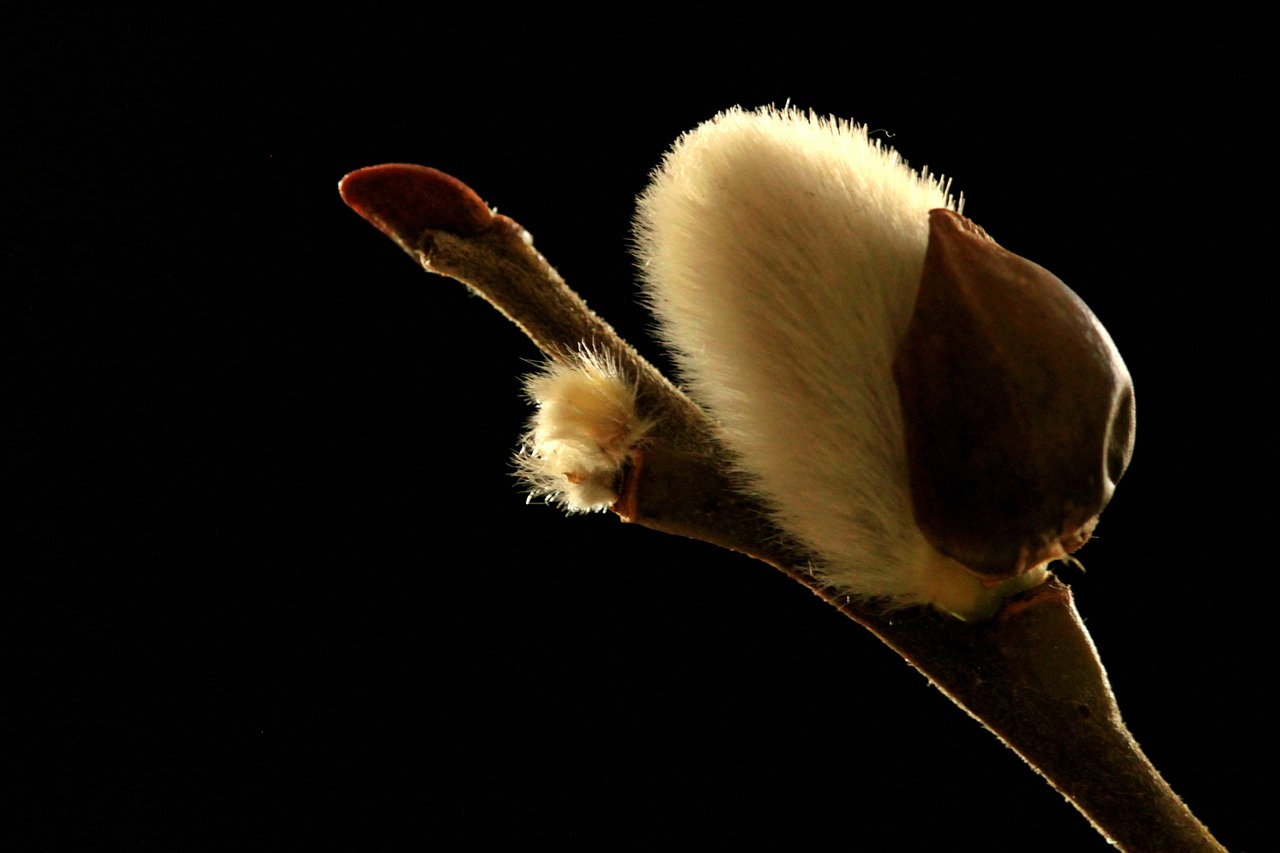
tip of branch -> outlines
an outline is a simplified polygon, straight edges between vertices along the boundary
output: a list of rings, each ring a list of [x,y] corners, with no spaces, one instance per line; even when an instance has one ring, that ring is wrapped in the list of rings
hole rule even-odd
[[[410,164],[386,164],[359,169],[345,176],[339,183],[339,191],[345,203],[385,234],[407,248],[416,245],[426,230],[442,230],[465,236],[477,235],[489,229],[494,217],[488,206],[470,187],[457,179],[436,169]]]

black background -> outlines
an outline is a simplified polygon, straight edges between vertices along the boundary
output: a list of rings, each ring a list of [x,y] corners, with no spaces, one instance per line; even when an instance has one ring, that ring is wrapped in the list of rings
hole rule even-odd
[[[533,233],[537,246],[597,312],[661,366],[627,249],[634,198],[674,137],[730,105],[792,104],[864,122],[914,164],[952,177],[969,214],[1005,246],[1057,272],[1107,324],[1136,380],[1139,430],[1135,459],[1071,583],[1132,731],[1177,791],[1230,849],[1263,849],[1265,791],[1252,781],[1272,753],[1262,635],[1270,613],[1270,329],[1254,221],[1263,165],[1251,155],[1252,119],[1222,102],[1249,85],[1246,70],[1203,61],[1174,42],[1135,53],[1137,30],[1070,46],[921,47],[905,22],[849,43],[772,28],[655,44],[594,21],[513,20],[496,9],[476,16],[251,22],[154,38],[142,19],[34,21],[26,55],[5,60],[13,169],[4,177],[14,369],[6,445],[13,458],[16,559],[7,562],[6,796],[26,818],[10,826],[27,847],[113,841],[167,849],[234,846],[481,847],[541,842],[598,849],[703,844],[910,850],[957,844],[991,850],[1105,850],[1105,844],[1059,795],[869,634],[772,569],[700,543],[526,503],[508,463],[528,410],[518,380],[538,355],[513,326],[454,282],[429,276],[338,199],[342,174],[380,162],[417,162],[451,172]]]

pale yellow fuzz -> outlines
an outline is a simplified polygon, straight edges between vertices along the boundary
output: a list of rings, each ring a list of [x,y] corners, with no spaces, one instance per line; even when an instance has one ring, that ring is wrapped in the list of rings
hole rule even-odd
[[[926,541],[921,541],[916,594],[936,607],[966,621],[986,619],[994,615],[1006,598],[1039,585],[1049,578],[1048,561],[1012,578],[993,584],[984,584],[978,577],[955,560],[942,554]]]
[[[518,471],[529,485],[531,497],[543,496],[571,511],[597,511],[606,509],[617,500],[618,481],[631,451],[642,439],[651,424],[636,413],[636,384],[622,375],[613,361],[594,353],[582,352],[570,364],[552,363],[526,380],[526,392],[537,407],[516,460]]]
[[[927,604],[971,619],[988,615],[1011,587],[991,588],[932,547],[914,520],[901,408],[892,366],[912,316],[929,236],[929,210],[960,207],[943,179],[910,169],[897,154],[854,124],[787,109],[732,109],[678,139],[640,199],[636,233],[648,297],[678,362],[684,387],[721,425],[720,435],[747,487],[771,510],[775,522],[815,555],[811,569],[823,582],[850,596],[877,600],[887,608]],[[1046,576],[1040,568],[1020,581],[1033,584]]]

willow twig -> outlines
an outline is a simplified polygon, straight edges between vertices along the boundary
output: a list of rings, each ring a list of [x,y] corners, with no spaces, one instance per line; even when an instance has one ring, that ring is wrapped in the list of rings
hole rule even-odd
[[[564,360],[585,346],[611,355],[637,384],[639,413],[658,424],[627,470],[614,511],[625,520],[740,551],[775,566],[812,589],[894,649],[959,706],[994,733],[1079,809],[1101,834],[1124,851],[1223,851],[1222,847],[1173,792],[1135,742],[1121,718],[1104,669],[1066,586],[1054,580],[1010,599],[993,619],[971,624],[923,607],[887,613],[873,603],[834,594],[808,572],[805,550],[776,528],[755,499],[737,489],[712,420],[597,316],[534,249],[526,231],[511,219],[493,213],[468,186],[436,170],[406,165],[384,165],[353,172],[339,186],[345,201],[430,271],[455,278],[486,299],[520,327],[548,357]]]

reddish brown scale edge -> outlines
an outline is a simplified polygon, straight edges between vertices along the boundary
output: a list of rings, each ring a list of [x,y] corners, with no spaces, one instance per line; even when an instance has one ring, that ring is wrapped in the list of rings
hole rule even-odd
[[[345,176],[339,184],[339,191],[345,203],[381,231],[402,244],[418,238],[427,230],[442,230],[465,236],[476,236],[491,227],[494,215],[482,199],[466,184],[437,169],[409,164],[385,164],[360,169]]]

